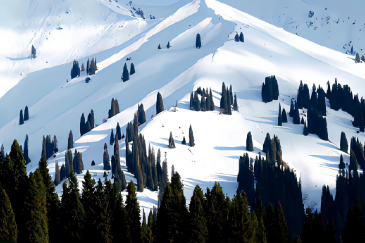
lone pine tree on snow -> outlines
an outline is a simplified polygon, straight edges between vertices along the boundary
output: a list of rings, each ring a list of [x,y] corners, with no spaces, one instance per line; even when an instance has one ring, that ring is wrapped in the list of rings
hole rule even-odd
[[[30,120],[29,119],[29,111],[27,106],[26,105],[24,112],[24,121]]]
[[[164,106],[162,96],[159,91],[157,94],[156,109],[156,115],[163,111],[164,110]]]
[[[19,122],[19,126],[20,125],[24,124],[24,121],[23,112],[24,111],[20,110]]]
[[[169,148],[175,148],[175,144],[172,134],[172,132],[170,132],[169,141]]]
[[[190,124],[189,131],[189,143],[190,147],[196,146],[195,145],[194,138],[193,129],[192,131],[192,127]]]
[[[125,82],[129,80],[129,74],[128,69],[126,63],[125,64],[123,70],[122,76],[121,80],[122,78],[123,82]]]
[[[130,75],[133,75],[135,72],[135,67],[133,63],[131,63]]]
[[[197,49],[198,47],[200,50],[201,46],[201,37],[199,33],[198,33],[196,37],[196,45],[195,43]]]

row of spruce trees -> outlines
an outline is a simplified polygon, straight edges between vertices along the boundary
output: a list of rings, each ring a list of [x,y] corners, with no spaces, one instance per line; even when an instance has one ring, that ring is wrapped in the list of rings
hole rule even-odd
[[[290,238],[294,239],[295,235],[300,234],[302,242],[357,242],[365,236],[365,212],[362,208],[365,203],[365,176],[358,171],[359,163],[363,163],[365,158],[363,145],[354,136],[351,140],[350,153],[350,163],[347,171],[342,154],[340,157],[339,172],[336,178],[336,196],[334,200],[328,186],[323,186],[320,212],[307,208],[304,215],[302,199],[301,185],[300,180],[298,184],[295,173],[287,167],[286,163],[282,159],[282,154],[280,142],[275,135],[273,139],[267,134],[263,146],[263,150],[266,154],[266,159],[262,158],[261,154],[254,160],[249,158],[247,153],[240,157],[239,162],[239,173],[237,179],[239,185],[239,189],[245,191],[247,195],[249,206],[253,208],[257,207],[257,202],[261,201],[265,208],[277,201],[281,203],[287,221]],[[347,153],[348,146],[345,134],[342,132],[341,137],[340,148]],[[246,141],[246,151],[253,151],[252,136],[249,131]],[[274,156],[276,150],[276,159]]]
[[[89,75],[94,75],[97,69],[97,65],[96,58],[94,57],[90,60],[92,61],[87,60],[87,63],[86,69],[85,71],[85,67],[83,62],[80,69],[80,67],[78,61],[76,60],[73,61],[73,65],[71,71],[71,79],[76,78],[74,77],[79,77],[81,72],[86,71],[86,74]]]

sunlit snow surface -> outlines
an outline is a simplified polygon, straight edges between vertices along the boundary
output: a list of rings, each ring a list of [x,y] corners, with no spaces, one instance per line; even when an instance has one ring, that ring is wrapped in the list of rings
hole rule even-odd
[[[300,80],[312,87],[313,83],[325,88],[328,80],[333,83],[336,77],[341,84],[349,84],[355,94],[365,96],[364,86],[365,64],[355,64],[353,57],[345,54],[340,43],[363,38],[361,32],[350,31],[349,26],[333,24],[314,30],[295,33],[289,28],[288,17],[282,22],[270,21],[269,16],[289,15],[304,26],[309,10],[314,10],[314,17],[325,15],[326,11],[343,17],[347,14],[344,1],[322,1],[328,3],[328,10],[324,10],[324,4],[313,1],[282,1],[276,9],[269,8],[274,1],[262,0],[257,1],[175,0],[148,1],[144,0],[112,2],[106,0],[64,1],[7,1],[1,1],[0,16],[0,36],[4,36],[0,46],[0,140],[7,152],[14,137],[22,144],[27,133],[29,137],[29,153],[32,161],[27,167],[29,172],[36,169],[41,153],[42,135],[57,135],[60,152],[48,161],[50,172],[54,175],[55,160],[63,164],[69,130],[73,131],[76,149],[83,153],[84,167],[97,179],[104,175],[102,163],[104,142],[108,144],[108,152],[112,155],[113,147],[109,145],[110,128],[114,130],[118,121],[124,134],[126,123],[132,120],[138,104],[143,103],[146,113],[147,123],[139,127],[146,140],[156,150],[161,149],[162,159],[167,158],[169,170],[173,164],[183,179],[185,195],[189,204],[193,189],[197,183],[203,188],[212,187],[215,181],[219,182],[227,194],[232,198],[237,188],[238,159],[245,151],[246,134],[251,130],[256,151],[248,153],[254,158],[261,149],[266,133],[278,135],[283,151],[283,158],[301,179],[305,206],[320,207],[321,185],[329,185],[333,194],[340,154],[339,143],[341,130],[345,132],[349,141],[352,136],[359,136],[360,141],[365,142],[363,133],[358,134],[350,122],[354,119],[345,112],[327,109],[327,118],[329,141],[324,141],[312,134],[306,137],[302,135],[303,125],[292,125],[292,119],[281,127],[276,126],[279,102],[288,112],[291,98],[295,98]],[[216,110],[211,112],[197,112],[188,110],[190,92],[199,87],[212,88]],[[239,112],[233,112],[233,116],[220,115],[218,111],[222,81],[231,86],[238,99]],[[81,72],[81,77],[70,80],[70,72],[73,60],[77,59],[80,65],[95,56],[99,69],[87,85],[84,81],[86,72]],[[279,100],[265,104],[261,100],[261,86],[265,76],[276,75],[280,92]],[[81,137],[79,131],[80,114],[87,114],[94,109],[96,128]],[[145,189],[138,197],[142,208],[150,208],[157,205],[157,193]],[[136,72],[127,83],[121,81],[122,70],[127,57],[133,57],[127,64],[134,63]],[[107,117],[112,98],[118,98],[121,113],[103,123],[103,119]],[[180,144],[184,135],[188,143],[188,129],[191,124],[193,128],[196,146],[192,147]],[[155,104],[157,92],[162,94],[166,111],[156,116]],[[119,140],[122,165],[128,181],[135,178],[125,170],[125,140]],[[19,113],[27,104],[31,119],[19,127]],[[146,19],[131,16],[131,7],[142,9]],[[167,145],[170,131],[175,139],[176,149],[169,149]],[[195,38],[197,33],[201,34],[203,47],[195,50]],[[234,41],[235,32],[243,32],[245,39],[244,43]],[[31,44],[37,48],[37,59],[29,59]],[[328,29],[342,37],[331,36],[330,42],[325,33]],[[350,18],[359,17],[358,21],[365,18],[355,12]],[[349,162],[349,154],[344,154],[344,162]],[[61,194],[62,186],[58,185],[57,192]],[[96,161],[96,166],[91,167],[91,160]],[[166,50],[168,40],[172,47]],[[303,15],[297,14],[302,7]],[[177,104],[177,110],[170,109]],[[162,50],[156,49],[160,43]],[[152,14],[156,19],[149,19]]]

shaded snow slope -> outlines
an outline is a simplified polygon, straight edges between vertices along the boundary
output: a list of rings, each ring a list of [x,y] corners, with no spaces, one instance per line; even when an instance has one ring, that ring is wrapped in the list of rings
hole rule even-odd
[[[25,75],[11,80],[15,86],[7,92],[5,83],[1,81],[3,95],[0,99],[0,141],[7,151],[14,137],[22,144],[27,133],[29,137],[29,153],[32,161],[27,167],[30,172],[36,168],[41,152],[42,135],[57,135],[60,153],[48,161],[50,172],[54,174],[54,164],[57,159],[60,165],[64,162],[64,153],[67,147],[68,131],[73,130],[76,149],[82,152],[85,170],[89,169],[95,178],[102,178],[104,172],[102,165],[103,145],[107,142],[110,155],[114,149],[109,144],[110,129],[115,129],[118,121],[125,134],[125,125],[132,120],[138,104],[143,103],[146,113],[147,123],[139,127],[146,140],[156,151],[160,148],[167,159],[170,171],[172,164],[181,175],[188,203],[195,184],[200,184],[201,188],[211,187],[216,180],[221,184],[225,192],[232,197],[237,187],[238,159],[245,151],[245,143],[247,132],[252,131],[255,149],[249,156],[255,157],[261,149],[266,133],[278,135],[283,149],[283,158],[297,173],[301,180],[306,205],[319,207],[322,184],[328,184],[333,193],[340,153],[339,148],[340,132],[344,131],[349,139],[353,136],[359,136],[360,142],[365,140],[364,133],[356,134],[357,129],[351,126],[352,117],[345,112],[328,109],[327,118],[329,141],[320,140],[316,135],[302,136],[303,126],[289,123],[281,127],[276,126],[279,102],[288,112],[291,98],[295,98],[300,80],[312,87],[312,83],[325,87],[327,80],[334,82],[336,77],[341,84],[348,84],[360,97],[365,96],[362,64],[356,64],[345,54],[322,46],[263,21],[244,12],[245,6],[244,1],[240,4],[209,0],[179,1],[156,1],[136,0],[129,6],[126,1],[118,1],[119,9],[115,2],[89,0],[88,4],[98,9],[94,18],[102,18],[104,12],[116,17],[107,20],[92,32],[92,39],[81,33],[77,35],[70,33],[68,38],[79,37],[79,41],[88,41],[90,49],[79,43],[64,42],[65,48],[46,53],[45,45],[37,49],[38,57],[34,60],[6,60],[7,73],[28,70]],[[188,110],[189,93],[199,87],[212,88],[216,110],[211,112],[197,112]],[[238,97],[239,112],[233,112],[233,116],[219,115],[218,109],[222,82],[233,86],[233,91]],[[81,65],[94,55],[97,60],[99,69],[88,84],[84,83],[85,73],[81,73],[81,77],[70,80],[71,61],[76,57]],[[266,104],[261,101],[261,86],[265,76],[275,75],[279,81],[280,99]],[[93,108],[97,127],[80,138],[79,125],[81,114],[87,115]],[[146,190],[138,195],[141,207],[150,208],[157,203],[157,193]],[[157,19],[144,19],[131,16],[129,12],[132,6],[142,9],[149,17],[157,8],[162,11]],[[133,61],[137,72],[126,82],[121,81],[122,70],[125,62],[129,67]],[[112,98],[117,98],[121,112],[105,123]],[[193,128],[196,146],[192,148],[180,144],[184,136],[188,139],[188,129],[191,124]],[[154,117],[157,91],[162,94],[166,111]],[[30,120],[18,126],[19,113],[27,104],[29,108]],[[86,24],[70,23],[69,28],[54,31],[86,30]],[[124,141],[120,140],[120,152],[123,170],[126,170]],[[173,134],[177,148],[172,150],[167,147],[169,132]],[[245,38],[244,43],[234,41],[234,33],[243,31]],[[201,34],[203,47],[195,50],[195,38],[197,33]],[[29,52],[25,48],[23,52],[12,51],[15,59]],[[39,63],[49,58],[49,68]],[[135,178],[125,171],[127,181]],[[96,167],[91,167],[91,160],[96,161]],[[169,40],[172,47],[167,50],[166,45]],[[344,154],[345,163],[349,161],[349,156]],[[177,104],[177,111],[173,112],[171,108]],[[132,61],[126,61],[126,57],[132,57]],[[9,50],[0,47],[3,53]],[[160,43],[162,50],[156,49]],[[61,184],[56,191],[61,192]],[[63,50],[72,50],[69,54]]]

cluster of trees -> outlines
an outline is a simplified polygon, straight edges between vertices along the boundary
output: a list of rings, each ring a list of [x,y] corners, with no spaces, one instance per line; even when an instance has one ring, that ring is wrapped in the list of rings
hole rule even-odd
[[[58,152],[58,141],[55,134],[53,137],[53,139],[51,139],[51,135],[47,135],[45,138],[43,135],[42,146],[42,150],[41,157],[47,159],[51,157],[53,155]],[[26,136],[26,139],[24,145],[24,155],[26,150],[28,154],[28,136]],[[28,155],[23,157],[28,157]]]
[[[303,133],[305,136],[309,133],[317,134],[320,138],[324,140],[328,140],[328,136],[326,116],[326,103],[325,99],[327,95],[324,90],[319,86],[317,89],[314,83],[312,87],[312,93],[310,97],[309,93],[309,89],[307,84],[303,84],[301,80],[299,87],[296,102],[292,100],[290,111],[289,115],[293,117],[293,124],[304,124]],[[299,110],[304,108],[308,109],[307,110],[307,122],[304,122],[304,119],[300,120]]]
[[[154,149],[149,146],[148,154],[147,155],[146,143],[143,135],[139,133],[138,128],[138,123],[137,112],[134,116],[134,121],[127,124],[126,129],[125,143],[126,149],[126,163],[128,171],[135,175],[137,181],[138,191],[142,192],[145,187],[153,191],[157,191],[159,183],[158,179],[160,170],[157,168],[161,168],[160,162],[161,160],[160,156],[160,152],[158,152],[157,161],[157,166],[155,162],[156,161]],[[130,142],[133,142],[131,147]]]
[[[74,77],[79,77],[80,75],[80,69],[78,61],[74,60],[73,62],[73,66],[71,70],[71,79],[76,78]]]
[[[190,124],[189,131],[189,146],[191,147],[195,146],[193,130],[192,131],[192,127]],[[172,135],[172,132],[170,132],[169,140],[168,140],[169,142],[168,147],[171,148],[175,148],[175,142]],[[182,144],[185,145],[186,145],[186,140],[184,135],[183,137]]]
[[[164,110],[164,106],[162,96],[158,91],[157,95],[156,106],[156,115],[163,111]]]
[[[191,110],[200,111],[212,111],[215,109],[214,105],[212,92],[210,88],[208,91],[208,87],[206,90],[205,88],[201,89],[201,87],[198,87],[196,91],[191,92],[190,97],[190,108]],[[199,99],[199,94],[201,98]]]
[[[27,175],[24,161],[18,143],[14,141],[9,155],[6,155],[5,160],[0,162],[0,214],[1,218],[0,225],[0,241],[15,242],[53,243],[66,242],[140,242],[141,232],[139,207],[133,182],[128,184],[126,205],[123,201],[118,184],[107,181],[103,184],[100,180],[96,183],[87,170],[85,175],[81,192],[78,187],[78,182],[74,173],[70,172],[68,180],[63,183],[62,199],[60,200],[55,190],[55,186],[48,171],[46,159],[42,158],[37,169]]]
[[[221,113],[231,115],[232,113],[232,109],[238,111],[238,108],[236,96],[235,94],[233,97],[232,86],[231,84],[229,88],[227,87],[226,86],[224,82],[222,84],[222,90],[221,94],[220,107]],[[233,104],[233,108],[232,106]]]
[[[72,151],[73,150],[67,150],[65,153],[65,162],[60,168],[57,160],[55,167],[55,175],[54,184],[57,185],[62,181],[65,179],[69,178],[70,174],[71,173],[80,174],[84,171],[84,166],[82,158],[82,153],[81,153],[76,150],[75,151],[73,156]]]
[[[125,64],[123,70],[122,77],[120,78],[124,81],[122,82],[125,82],[129,80],[129,76],[134,74],[135,72],[135,67],[133,63],[131,63],[130,73],[128,70],[126,63]]]
[[[282,126],[282,123],[287,123],[288,119],[287,121],[287,114],[285,108],[281,109],[281,104],[279,103],[278,121],[278,126]],[[297,112],[294,113],[298,115],[299,115],[299,111]]]
[[[87,63],[86,71],[87,75],[94,75],[97,69],[96,60],[96,59],[94,56],[91,60],[91,61],[90,63],[88,58]],[[81,71],[83,71],[82,69]]]
[[[330,105],[332,109],[337,110],[341,109],[346,112],[350,114],[354,117],[354,121],[352,123],[354,127],[358,127],[361,132],[364,132],[365,116],[365,101],[362,96],[360,101],[358,95],[353,95],[351,88],[347,85],[341,86],[341,84],[337,83],[337,79],[335,79],[335,83],[332,86],[332,91],[329,81],[327,84],[327,92],[326,96],[329,100]]]
[[[364,162],[364,152],[361,143],[354,138],[351,139],[350,154],[350,163],[347,171],[342,155],[340,157],[339,172],[336,178],[336,195],[334,199],[332,194],[331,194],[328,186],[323,186],[322,191],[321,214],[322,224],[325,228],[327,227],[334,228],[337,240],[341,239],[345,242],[356,242],[364,237],[365,227],[364,222],[365,212],[363,209],[363,205],[365,205],[365,177],[363,173],[359,173],[358,168],[359,161]]]
[[[247,153],[240,157],[239,162],[239,171],[237,179],[239,186],[239,190],[246,192],[249,204],[254,209],[260,199],[267,210],[270,204],[276,205],[277,201],[281,203],[287,221],[289,226],[289,234],[292,240],[297,234],[301,232],[304,219],[303,203],[302,200],[301,184],[297,182],[297,178],[295,174],[286,164],[282,159],[282,153],[280,141],[276,135],[272,140],[268,133],[263,146],[263,150],[266,154],[266,158],[263,158],[260,153],[258,157],[254,160],[249,158]],[[252,140],[252,136],[249,140],[248,141]]]
[[[122,170],[120,162],[119,140],[118,134],[117,132],[115,136],[114,150],[114,154],[111,158],[111,162],[112,178],[114,178],[114,180],[118,185],[118,189],[119,187],[121,191],[125,189],[127,185],[124,173]]]
[[[113,98],[112,97],[111,105],[111,109],[109,109],[108,114],[108,118],[110,118],[114,116],[120,112],[119,107],[118,100]]]
[[[235,41],[238,42],[244,42],[244,36],[242,32],[241,31],[239,36],[237,32],[235,36]]]
[[[91,112],[88,115],[87,121],[85,121],[84,113],[83,112],[80,121],[80,132],[81,136],[92,130],[95,126],[94,112],[91,108]]]
[[[266,102],[270,102],[273,100],[278,100],[279,94],[279,90],[278,83],[275,76],[270,76],[265,78],[265,81],[262,86],[262,90],[261,93],[263,102],[268,103]]]
[[[28,120],[29,120],[29,110],[27,106],[26,106],[24,111],[24,115],[23,117],[23,112],[21,108],[20,112],[19,121],[19,125],[25,124],[23,123]]]

